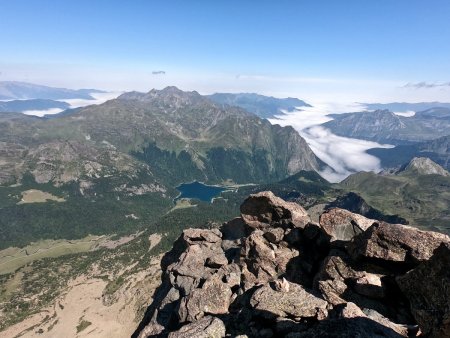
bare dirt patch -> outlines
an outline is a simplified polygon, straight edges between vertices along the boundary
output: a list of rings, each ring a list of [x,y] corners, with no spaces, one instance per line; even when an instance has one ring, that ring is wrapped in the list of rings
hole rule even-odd
[[[161,234],[155,233],[151,235],[150,234],[149,239],[150,245],[149,250],[151,250],[159,244],[163,236]]]
[[[105,295],[105,288],[108,282],[103,278],[84,275],[70,281],[64,294],[57,299],[52,306],[8,328],[0,333],[2,337],[49,337],[53,338],[66,337],[90,337],[109,338],[130,337],[136,328],[146,305],[150,303],[153,292],[160,283],[160,262],[161,256],[153,257],[148,268],[127,277],[125,283],[113,294]]]
[[[119,246],[127,243],[139,236],[144,232],[142,231],[135,234],[133,234],[126,236],[121,237],[115,240],[108,239],[98,242],[94,249],[101,248],[113,249],[118,247]]]
[[[44,203],[49,201],[64,202],[65,202],[65,199],[60,197],[55,196],[47,192],[46,192],[39,190],[34,189],[30,189],[22,192],[22,197],[21,201],[18,202],[18,204],[35,203]]]
[[[190,199],[186,198],[182,198],[182,199],[177,200],[175,205],[172,209],[167,212],[168,213],[172,212],[178,209],[182,209],[187,208],[196,207],[197,205],[191,203]]]

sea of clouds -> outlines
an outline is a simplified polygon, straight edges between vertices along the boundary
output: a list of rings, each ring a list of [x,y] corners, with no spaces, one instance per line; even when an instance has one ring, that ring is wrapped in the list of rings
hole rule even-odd
[[[322,161],[330,167],[320,172],[323,177],[331,182],[340,182],[351,174],[360,171],[372,171],[377,172],[381,170],[380,165],[380,160],[376,157],[366,153],[367,150],[373,148],[389,148],[393,147],[392,145],[382,144],[375,142],[338,136],[334,134],[329,130],[320,125],[333,119],[328,114],[335,114],[351,112],[360,112],[366,110],[365,105],[354,103],[349,104],[343,103],[316,103],[312,102],[312,107],[300,107],[299,109],[276,116],[268,120],[273,124],[278,124],[284,126],[290,125],[296,129],[307,142],[313,151]]]
[[[59,100],[57,101],[65,102],[69,104],[71,109],[82,107],[90,105],[96,105],[101,104],[107,101],[115,98],[121,94],[121,92],[107,92],[103,93],[93,93],[89,94],[94,98],[94,100],[80,99],[69,99]],[[27,115],[32,115],[42,117],[45,115],[52,115],[60,113],[64,110],[63,109],[55,108],[45,110],[29,110],[21,112]]]

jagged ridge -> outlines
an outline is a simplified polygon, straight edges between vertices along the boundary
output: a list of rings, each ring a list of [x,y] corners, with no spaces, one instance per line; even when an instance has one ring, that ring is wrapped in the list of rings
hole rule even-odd
[[[322,215],[319,224],[312,223],[305,210],[295,203],[286,202],[269,192],[262,192],[249,197],[241,206],[241,217],[224,224],[218,229],[187,229],[162,261],[163,274],[162,283],[141,325],[135,333],[136,337],[332,337],[414,337],[419,335],[435,337],[448,337],[450,309],[450,238],[443,234],[418,230],[407,226],[380,222],[340,209],[332,209]]]

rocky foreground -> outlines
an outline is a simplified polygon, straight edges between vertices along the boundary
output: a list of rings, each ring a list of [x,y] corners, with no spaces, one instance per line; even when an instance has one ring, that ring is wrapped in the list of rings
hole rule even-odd
[[[286,202],[269,192],[263,192],[249,197],[241,206],[241,216],[222,225],[220,229],[186,229],[162,261],[163,277],[159,287],[143,321],[135,333],[136,337],[168,337],[172,338],[197,337],[417,337],[450,337],[450,237],[436,232],[421,231],[407,226],[380,222],[340,209],[332,209],[321,215],[319,224],[313,223],[304,209],[295,203]]]

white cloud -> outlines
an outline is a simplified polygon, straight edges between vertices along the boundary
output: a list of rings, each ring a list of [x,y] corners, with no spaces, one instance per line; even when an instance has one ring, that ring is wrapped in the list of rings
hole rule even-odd
[[[364,110],[364,105],[353,103],[349,104],[339,103],[313,103],[313,107],[300,110],[281,115],[269,120],[272,124],[279,124],[283,126],[290,125],[294,127],[306,140],[315,154],[323,161],[329,165],[334,171],[328,169],[320,173],[323,177],[332,182],[337,182],[342,180],[352,173],[359,171],[374,171],[376,172],[380,170],[380,163],[379,159],[366,153],[368,149],[380,147],[391,147],[393,146],[379,144],[375,142],[368,141],[338,136],[318,125],[333,119],[326,114],[335,113],[356,112]]]
[[[41,117],[45,115],[52,115],[57,114],[63,111],[63,109],[55,108],[51,108],[53,109],[41,110],[31,110],[23,111],[22,113],[26,115],[32,115]]]
[[[393,146],[388,145],[384,145],[374,142],[338,136],[332,133],[327,129],[320,126],[315,126],[301,131],[301,134],[308,143],[315,154],[323,161],[335,170],[334,174],[327,171],[321,173],[325,178],[333,182],[340,181],[352,173],[360,171],[372,171],[377,172],[381,170],[380,166],[380,162],[378,158],[366,153],[367,150],[373,148],[388,148]]]
[[[89,94],[95,99],[93,100],[79,99],[73,99],[57,100],[59,101],[68,103],[72,109],[86,106],[91,105],[96,105],[101,104],[107,101],[115,98],[121,94],[121,92],[108,92],[106,93],[93,93]],[[37,116],[41,117],[45,115],[52,115],[57,114],[65,110],[56,108],[55,108],[45,110],[28,110],[23,112],[23,114]]]
[[[351,103],[325,102],[327,103],[322,102],[308,101],[313,107],[299,107],[298,110],[290,112],[284,111],[284,115],[275,116],[275,118],[269,120],[273,123],[292,126],[296,129],[300,131],[312,126],[324,123],[333,119],[327,115],[332,113],[339,114],[337,113],[357,112],[365,110],[365,106],[358,103]]]
[[[410,82],[403,86],[405,88],[410,88],[421,89],[425,88],[427,89],[439,87],[450,87],[450,82],[446,82],[442,83],[435,82],[431,83],[432,82],[420,81],[422,82],[412,83]]]
[[[77,99],[71,99],[59,100],[59,101],[68,103],[70,106],[70,108],[77,108],[95,104],[96,105],[101,104],[107,101],[115,98],[119,96],[122,92],[108,92],[104,93],[90,93],[90,94],[94,99],[95,100]]]
[[[399,116],[406,117],[412,117],[417,113],[414,111],[407,111],[403,112],[394,112],[394,114]]]

